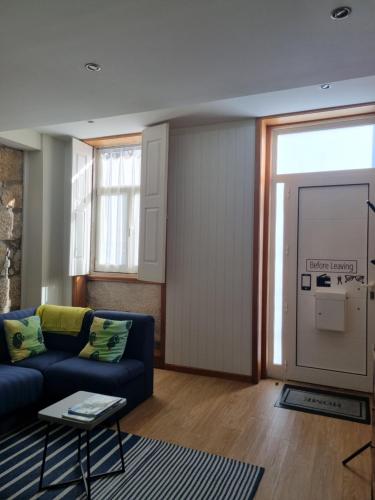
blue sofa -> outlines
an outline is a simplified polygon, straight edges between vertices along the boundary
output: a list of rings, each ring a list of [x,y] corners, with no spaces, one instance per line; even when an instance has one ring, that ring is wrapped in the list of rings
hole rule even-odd
[[[0,433],[18,422],[23,415],[28,414],[44,405],[67,396],[79,390],[84,390],[117,396],[126,397],[128,402],[124,415],[153,394],[153,387],[154,318],[150,316],[133,313],[99,310],[85,314],[80,335],[74,336],[46,332],[44,336],[47,352],[16,363],[11,364],[5,339],[3,323],[4,319],[21,319],[35,314],[36,309],[30,308],[0,315]],[[94,315],[102,318],[118,320],[132,320],[132,324],[123,358],[119,363],[108,363],[79,358],[78,354],[88,341],[89,331]]]

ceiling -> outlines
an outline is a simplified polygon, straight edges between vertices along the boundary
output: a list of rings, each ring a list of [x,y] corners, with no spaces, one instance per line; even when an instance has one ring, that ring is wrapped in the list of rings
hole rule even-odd
[[[28,0],[0,0],[1,15],[0,20],[0,130],[35,127],[131,114],[140,114],[157,110],[185,110],[185,114],[200,103],[250,96],[317,85],[323,82],[340,81],[375,75],[375,2],[371,0],[352,1],[353,15],[345,21],[332,21],[329,15],[331,9],[341,3],[336,0],[162,0],[47,0],[36,2]],[[103,69],[97,73],[91,73],[82,68],[84,64],[92,61],[100,63]],[[363,99],[358,91],[354,99]]]
[[[375,102],[375,76],[332,83],[330,90],[322,90],[318,85],[222,100],[177,107],[96,119],[92,124],[86,120],[68,123],[38,127],[37,131],[59,136],[73,136],[79,138],[87,138],[108,136],[139,132],[147,126],[165,121],[169,122],[172,128],[179,128],[194,125],[199,125],[277,114],[291,113],[300,111],[363,103]]]

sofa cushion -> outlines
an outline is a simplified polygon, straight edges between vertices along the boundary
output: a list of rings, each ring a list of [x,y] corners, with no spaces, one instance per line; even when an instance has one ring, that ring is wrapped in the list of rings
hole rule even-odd
[[[132,323],[130,320],[122,321],[113,320],[94,317],[90,330],[89,341],[84,348],[79,354],[80,357],[99,361],[118,363],[123,357],[128,336]]]
[[[117,320],[132,320],[132,325],[129,334],[123,358],[140,360],[145,365],[144,382],[144,398],[151,396],[153,392],[153,377],[154,355],[154,320],[153,316],[136,313],[102,310],[95,310],[95,317]]]
[[[126,387],[127,382],[144,373],[144,366],[141,361],[130,359],[124,359],[117,363],[104,363],[77,357],[73,357],[57,363],[49,367],[45,372],[45,385],[47,393],[53,397],[64,397],[79,390],[88,391],[110,395],[126,397]]]
[[[37,356],[31,357],[16,363],[16,367],[17,366],[25,367],[35,369],[43,373],[44,373],[47,368],[56,363],[72,357],[73,354],[62,351],[50,350]]]
[[[0,417],[9,413],[27,406],[36,402],[42,397],[43,385],[43,376],[39,371],[14,365],[4,365],[0,364]]]
[[[0,362],[9,362],[10,358],[7,346],[4,329],[4,320],[9,319],[11,320],[16,319],[23,319],[27,317],[31,316],[35,314],[35,308],[29,308],[27,309],[19,310],[6,313],[0,315]]]
[[[4,329],[9,352],[12,362],[20,361],[30,357],[36,356],[42,353],[46,352],[39,316],[32,316],[22,319],[8,319],[4,320]]]
[[[113,320],[124,321],[128,320],[132,321],[132,325],[129,334],[123,358],[136,359],[145,361],[145,355],[149,358],[146,360],[151,362],[151,367],[153,364],[154,335],[154,319],[152,316],[143,314],[118,311],[100,310],[95,310],[95,317]]]

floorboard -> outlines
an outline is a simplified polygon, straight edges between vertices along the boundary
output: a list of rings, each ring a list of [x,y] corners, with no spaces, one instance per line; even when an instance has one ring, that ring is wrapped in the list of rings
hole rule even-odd
[[[371,427],[367,425],[273,407],[283,385],[271,380],[263,380],[259,385],[250,385],[246,383],[155,369],[155,395],[121,420],[121,427],[124,431],[152,438],[159,439],[263,466],[266,470],[256,498],[262,500],[370,500],[370,452],[366,451],[346,468],[342,466],[341,460],[371,439]]]

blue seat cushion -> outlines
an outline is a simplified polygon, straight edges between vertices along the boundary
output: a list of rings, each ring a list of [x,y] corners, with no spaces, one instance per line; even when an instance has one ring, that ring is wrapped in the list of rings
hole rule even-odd
[[[42,397],[43,385],[43,376],[39,371],[12,365],[13,366],[0,364],[0,417],[8,414],[16,410],[21,409],[29,405],[37,402]]]
[[[40,371],[40,372],[44,373],[47,368],[56,363],[64,360],[68,358],[72,357],[72,354],[67,352],[55,350],[49,350],[45,352],[36,356],[30,357],[16,363],[16,366],[18,366],[35,369]]]
[[[49,396],[56,397],[64,397],[80,390],[88,391],[117,396],[126,397],[126,384],[130,381],[144,374],[144,364],[140,361],[132,359],[123,359],[118,363],[108,363],[76,357],[73,357],[57,363],[49,367],[45,372],[45,387]]]

